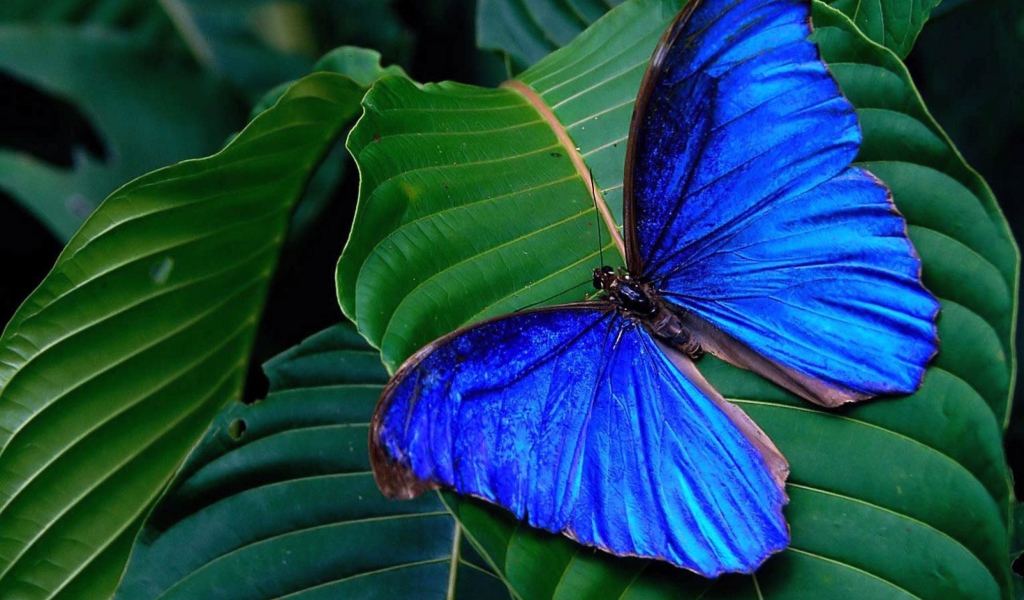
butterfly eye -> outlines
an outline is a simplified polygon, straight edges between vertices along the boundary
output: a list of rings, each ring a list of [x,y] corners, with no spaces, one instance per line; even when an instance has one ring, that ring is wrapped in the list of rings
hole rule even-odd
[[[614,269],[609,266],[602,266],[602,267],[593,271],[593,286],[599,290],[605,290],[604,280],[610,275],[614,274]]]

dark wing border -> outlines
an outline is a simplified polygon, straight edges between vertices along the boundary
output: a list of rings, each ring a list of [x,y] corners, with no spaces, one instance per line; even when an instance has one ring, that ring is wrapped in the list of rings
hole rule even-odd
[[[636,148],[639,130],[646,116],[647,104],[661,75],[664,61],[668,51],[685,27],[690,17],[703,0],[690,0],[675,17],[660,39],[653,53],[641,82],[635,104],[628,135],[623,182],[623,202],[624,238],[627,268],[634,277],[642,278],[643,270],[637,237],[634,207],[635,203],[633,188]]]

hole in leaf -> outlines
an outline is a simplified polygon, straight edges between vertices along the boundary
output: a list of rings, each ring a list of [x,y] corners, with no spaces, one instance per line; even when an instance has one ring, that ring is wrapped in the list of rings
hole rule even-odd
[[[74,166],[76,155],[84,151],[105,162],[110,154],[100,134],[90,121],[74,104],[46,93],[5,73],[0,72],[0,133],[0,145],[32,156],[59,167],[70,168]]]
[[[228,434],[233,440],[238,441],[242,438],[247,428],[246,422],[242,419],[236,419],[230,423],[228,427]]]
[[[158,284],[161,285],[165,284],[169,279],[174,266],[174,262],[172,258],[166,257],[152,266],[150,274],[153,281]]]
[[[65,207],[69,213],[83,221],[95,210],[95,205],[84,196],[78,193],[73,193],[65,202]]]

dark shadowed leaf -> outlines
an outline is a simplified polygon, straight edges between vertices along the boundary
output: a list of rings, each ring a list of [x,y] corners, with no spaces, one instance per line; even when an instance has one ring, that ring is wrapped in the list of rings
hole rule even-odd
[[[136,32],[126,32],[102,28],[73,28],[57,24],[45,26],[17,24],[0,26],[0,70],[54,98],[70,103],[86,120],[106,149],[101,157],[80,148],[72,149],[73,163],[68,169],[39,159],[27,153],[0,146],[0,186],[46,224],[61,241],[67,241],[105,197],[126,182],[146,172],[183,160],[213,153],[220,147],[227,134],[239,124],[237,112],[222,88],[189,64],[182,64],[178,57]],[[45,135],[39,132],[21,132],[22,136]],[[0,134],[0,144],[10,137]]]
[[[378,49],[388,62],[403,62],[408,58],[413,36],[402,23],[393,9],[391,0],[302,0],[285,2],[274,0],[160,0],[197,60],[209,71],[227,79],[252,96],[257,97],[272,86],[306,74],[318,56],[341,43]]]
[[[624,0],[479,0],[477,7],[478,20],[477,41],[481,48],[505,53],[518,71],[531,66],[551,52],[568,44],[581,32],[609,10],[620,4]],[[930,13],[941,0],[826,0],[828,4],[848,15],[870,39],[893,50],[902,58],[908,54]]]
[[[350,165],[350,159],[344,147],[344,140],[340,137],[318,167],[309,182],[303,196],[295,208],[289,230],[290,241],[301,239],[310,228],[314,226],[329,203]],[[381,66],[381,54],[374,50],[344,46],[327,53],[312,66],[309,72],[330,72],[345,75],[361,86],[368,87],[376,80],[385,75],[405,76],[404,70],[395,65]],[[290,81],[274,87],[260,98],[251,110],[250,120],[275,104],[295,81]]]
[[[569,43],[588,26],[624,0],[479,0],[477,7],[477,43],[480,48],[499,51],[508,55],[517,69],[521,70],[537,62],[551,52]]]
[[[171,31],[171,26],[158,2],[150,0],[53,0],[46,2],[34,0],[5,0],[0,6],[0,22],[32,23],[39,25],[53,25],[58,24],[104,28],[112,30],[130,31],[151,41],[167,40]]]
[[[426,600],[508,598],[505,585],[482,564],[435,493],[410,502],[388,502],[377,490],[370,471],[367,448],[368,422],[387,376],[377,356],[348,324],[323,331],[263,365],[271,384],[269,397],[251,406],[234,403],[219,414],[143,527],[116,598],[120,600],[171,599],[372,598],[405,598]]]
[[[341,75],[322,73],[304,78],[216,155],[159,170],[127,184],[108,198],[71,240],[51,272],[15,315],[0,339],[0,588],[7,596],[31,600],[108,598],[121,574],[135,535],[150,507],[219,409],[241,394],[251,345],[293,206],[318,162],[357,111],[365,88]]]

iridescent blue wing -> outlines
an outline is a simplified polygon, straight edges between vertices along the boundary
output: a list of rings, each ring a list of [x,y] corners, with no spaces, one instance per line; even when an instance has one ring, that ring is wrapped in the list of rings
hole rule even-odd
[[[593,302],[518,313],[465,328],[424,348],[402,367],[385,390],[372,421],[370,438],[373,469],[380,490],[392,497],[412,497],[432,487],[447,487],[494,502],[533,525],[618,554],[662,559],[709,577],[726,572],[751,572],[772,553],[788,545],[788,530],[781,511],[786,499],[783,487],[788,468],[785,460],[751,420],[710,388],[686,358],[660,346],[635,322],[619,315],[609,303]]]
[[[667,32],[648,69],[634,115],[625,176],[627,260],[631,271],[661,291],[661,296],[684,310],[690,326],[705,349],[743,367],[753,369],[806,398],[827,406],[881,394],[915,391],[937,344],[934,320],[939,305],[920,283],[921,264],[906,234],[906,226],[884,185],[864,170],[850,166],[862,141],[856,115],[810,41],[809,1],[804,0],[705,0],[691,3]]]

